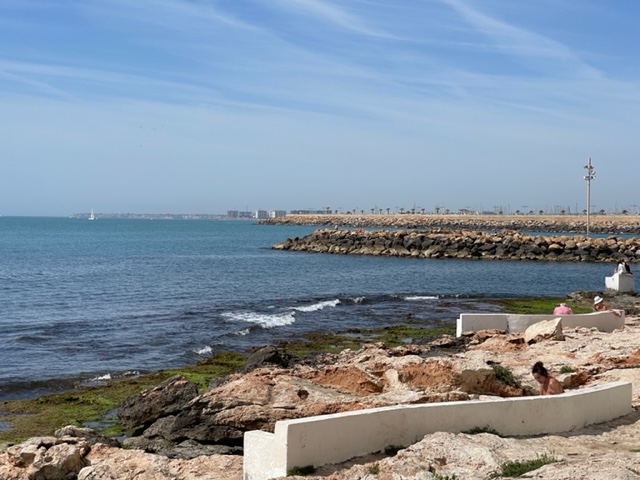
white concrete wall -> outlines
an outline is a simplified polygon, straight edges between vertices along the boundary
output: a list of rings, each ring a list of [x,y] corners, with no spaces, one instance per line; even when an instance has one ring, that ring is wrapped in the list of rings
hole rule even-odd
[[[264,480],[285,475],[290,468],[340,462],[357,456],[380,451],[391,445],[408,446],[420,440],[427,434],[439,431],[458,432],[488,426],[503,435],[513,436],[558,433],[614,419],[632,412],[632,385],[628,382],[615,382],[610,384],[569,391],[561,395],[512,398],[483,401],[449,402],[414,405],[402,405],[276,422],[274,434],[259,431],[247,432],[244,439],[244,480]]]
[[[486,314],[467,313],[461,314],[457,320],[456,335],[461,336],[463,332],[473,332],[488,329],[498,329],[513,333],[524,331],[530,326],[541,321],[551,320],[557,318],[562,318],[562,327],[578,327],[595,328],[604,332],[611,332],[624,326],[625,316],[622,310],[596,312],[584,314],[562,315],[527,315],[500,313]]]

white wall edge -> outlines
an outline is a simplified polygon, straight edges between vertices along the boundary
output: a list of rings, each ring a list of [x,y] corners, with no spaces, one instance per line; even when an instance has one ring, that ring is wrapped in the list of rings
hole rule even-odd
[[[460,432],[477,427],[490,427],[502,435],[515,436],[559,433],[610,420],[629,414],[632,410],[632,385],[629,381],[612,383],[568,391],[559,395],[509,398],[392,406],[297,419],[277,422],[274,433],[258,431],[246,432],[244,440],[244,480],[265,480],[286,475],[290,468],[310,465],[319,466],[329,463],[338,463],[354,457],[380,451],[390,445],[408,446],[422,439],[425,435],[439,431]]]
[[[578,328],[576,327],[595,328],[604,332],[611,332],[624,326],[625,314],[623,310],[610,310],[601,312],[595,312],[584,314],[560,315],[547,314],[537,315],[527,315],[503,313],[461,313],[456,324],[456,336],[460,336],[466,332],[476,332],[481,330],[492,329],[504,330],[510,333],[515,333],[523,331],[530,326],[538,322],[561,318],[563,327]]]

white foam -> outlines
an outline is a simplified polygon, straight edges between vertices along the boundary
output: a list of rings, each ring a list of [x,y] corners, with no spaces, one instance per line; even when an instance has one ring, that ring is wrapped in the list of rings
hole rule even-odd
[[[107,374],[93,378],[88,381],[92,382],[99,381],[110,380],[112,379],[111,374]]]
[[[248,329],[245,329],[235,332],[235,335],[240,336],[244,336],[250,333],[250,329],[246,328]]]
[[[229,312],[223,314],[223,316],[232,320],[256,324],[264,328],[271,328],[293,324],[295,321],[295,312],[288,312],[277,314],[263,314],[252,312]]]
[[[207,346],[195,351],[196,354],[201,355],[207,355],[212,353],[212,350],[210,346]]]
[[[436,300],[440,297],[436,296],[408,296],[403,298],[405,299],[403,300],[411,301],[415,301],[432,300]]]
[[[363,302],[365,299],[365,297],[364,296],[360,296],[358,297],[354,297],[350,299],[356,304],[359,304]]]
[[[321,310],[327,307],[334,307],[342,302],[338,299],[333,300],[323,301],[312,305],[300,307],[294,307],[293,309],[297,311],[304,312],[311,312]]]

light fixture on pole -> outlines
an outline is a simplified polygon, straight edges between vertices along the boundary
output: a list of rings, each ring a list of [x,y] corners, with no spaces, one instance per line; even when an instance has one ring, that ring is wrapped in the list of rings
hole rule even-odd
[[[586,214],[587,218],[586,229],[586,237],[589,238],[590,222],[590,186],[591,182],[595,177],[595,171],[591,164],[591,159],[589,156],[588,163],[584,168],[587,170],[587,175],[584,176],[584,178],[587,182],[587,199]]]

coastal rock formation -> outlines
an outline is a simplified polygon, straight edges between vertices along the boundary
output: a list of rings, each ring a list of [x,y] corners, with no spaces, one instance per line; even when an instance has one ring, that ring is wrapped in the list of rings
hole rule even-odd
[[[350,230],[320,229],[301,238],[297,237],[275,245],[272,249],[324,253],[358,255],[391,256],[420,258],[493,259],[592,262],[608,262],[624,260],[630,263],[640,261],[640,240],[636,238],[624,238],[612,236],[605,238],[587,238],[583,236],[537,236],[521,234],[515,231],[504,231],[497,233],[464,230],[447,232],[434,232],[415,230]]]
[[[281,225],[307,225],[340,227],[396,229],[426,229],[440,231],[465,230],[491,231],[504,230],[513,230],[528,232],[584,233],[587,229],[587,220],[586,215],[469,215],[451,214],[444,215],[424,214],[359,214],[289,214],[283,217],[261,220],[260,224]],[[640,234],[640,215],[591,215],[589,232],[604,234]]]
[[[164,414],[162,409],[158,409],[153,422],[147,422],[146,428],[138,428],[135,435],[123,441],[125,446],[187,459],[203,454],[241,453],[243,434],[249,430],[273,431],[276,422],[281,420],[407,403],[437,402],[469,399],[479,395],[519,396],[533,393],[531,389],[515,388],[500,381],[491,367],[477,357],[463,357],[454,362],[445,358],[427,358],[432,347],[415,345],[388,349],[381,344],[367,346],[356,352],[349,350],[333,355],[325,355],[318,359],[315,365],[296,365],[290,368],[264,367],[256,368],[249,372],[230,375],[223,383],[192,399],[178,412]],[[117,410],[131,427],[130,406],[137,400],[143,403],[176,382],[182,383],[184,379],[175,378],[159,387],[129,400]]]
[[[160,418],[180,412],[198,393],[196,385],[181,376],[174,376],[161,383],[158,387],[131,397],[118,406],[118,416],[122,424],[126,428],[150,424]]]
[[[624,327],[611,333],[582,328],[562,328],[564,340],[540,335],[535,343],[525,343],[524,334],[509,334],[497,330],[476,332],[465,337],[466,346],[447,338],[427,344],[387,348],[382,344],[370,344],[359,350],[319,356],[315,361],[286,367],[261,366],[248,372],[230,375],[204,393],[191,399],[177,412],[168,410],[139,435],[128,440],[146,437],[175,445],[173,450],[165,448],[166,455],[151,454],[140,448],[119,449],[114,441],[94,435],[88,430],[71,427],[58,431],[54,437],[36,438],[0,451],[0,478],[8,480],[41,479],[123,480],[136,479],[173,480],[216,479],[241,480],[242,456],[207,454],[193,457],[180,455],[178,447],[204,448],[216,444],[238,449],[243,431],[255,429],[272,430],[276,420],[395,404],[471,399],[490,396],[535,395],[538,388],[529,370],[535,361],[543,360],[548,369],[567,388],[624,380],[633,382],[633,404],[640,402],[640,368],[640,351],[640,327],[637,318],[628,316]],[[560,461],[541,468],[534,475],[540,479],[599,478],[636,478],[634,471],[640,471],[640,457],[636,452],[640,435],[640,411],[614,421],[589,427],[563,435],[542,436],[534,438],[503,438],[490,434],[438,433],[426,436],[414,445],[404,445],[397,456],[375,454],[338,465],[322,466],[310,479],[351,480],[356,478],[403,479],[427,479],[436,474],[462,480],[484,478],[507,461],[532,459],[544,454],[556,456]],[[521,386],[509,385],[496,378],[496,364],[509,370]],[[165,383],[164,392],[181,392]],[[184,379],[174,378],[171,383],[180,384]],[[142,399],[154,396],[150,390]],[[457,347],[441,349],[442,344]],[[174,403],[165,395],[166,404]]]

